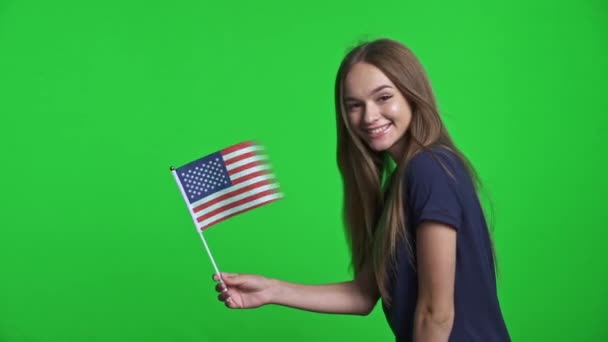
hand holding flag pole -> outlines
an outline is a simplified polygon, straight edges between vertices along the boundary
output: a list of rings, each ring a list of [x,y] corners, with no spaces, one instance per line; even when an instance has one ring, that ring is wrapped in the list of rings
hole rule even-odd
[[[267,157],[260,152],[264,149],[258,143],[247,141],[229,147],[196,160],[178,168],[170,168],[182,195],[187,205],[194,224],[201,238],[213,265],[215,271],[222,283],[220,273],[203,234],[203,230],[228,218],[241,213],[273,202],[283,197],[282,193],[269,165],[266,161]]]

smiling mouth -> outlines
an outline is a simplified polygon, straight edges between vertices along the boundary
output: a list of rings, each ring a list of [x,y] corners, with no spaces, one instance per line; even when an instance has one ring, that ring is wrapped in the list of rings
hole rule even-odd
[[[372,138],[378,138],[384,135],[389,131],[392,126],[390,123],[385,125],[374,129],[368,130],[366,130],[367,135]]]

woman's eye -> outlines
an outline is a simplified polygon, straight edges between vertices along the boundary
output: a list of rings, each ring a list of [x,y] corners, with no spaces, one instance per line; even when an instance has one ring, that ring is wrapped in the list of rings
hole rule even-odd
[[[385,95],[383,97],[382,95],[379,99],[383,102],[386,101],[392,97],[391,95]]]
[[[347,106],[348,110],[352,110],[357,108],[361,105],[357,104],[351,104]]]

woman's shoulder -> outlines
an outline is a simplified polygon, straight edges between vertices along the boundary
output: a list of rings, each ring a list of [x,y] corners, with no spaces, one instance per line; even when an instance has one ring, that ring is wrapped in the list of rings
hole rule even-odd
[[[429,189],[452,188],[458,188],[465,187],[461,189],[474,188],[474,183],[470,172],[463,159],[454,151],[446,147],[440,146],[432,146],[418,152],[410,161],[406,167],[403,180],[403,185],[409,188],[422,186]]]
[[[437,172],[460,173],[463,167],[464,166],[456,153],[447,147],[436,145],[435,146],[427,147],[419,151],[410,161],[407,167],[407,176],[413,176],[418,175],[422,176]]]

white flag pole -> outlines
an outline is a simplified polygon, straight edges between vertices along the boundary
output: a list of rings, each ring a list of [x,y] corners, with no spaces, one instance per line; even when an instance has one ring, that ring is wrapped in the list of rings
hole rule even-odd
[[[196,219],[190,208],[188,199],[186,194],[176,172],[175,168],[172,165],[170,169],[179,188],[183,198],[186,204],[187,204],[188,210],[193,220],[194,225],[196,230],[198,231],[208,255],[211,261],[215,271],[221,283],[223,283],[222,277],[220,276],[220,272],[217,266],[202,232],[198,227]]]

